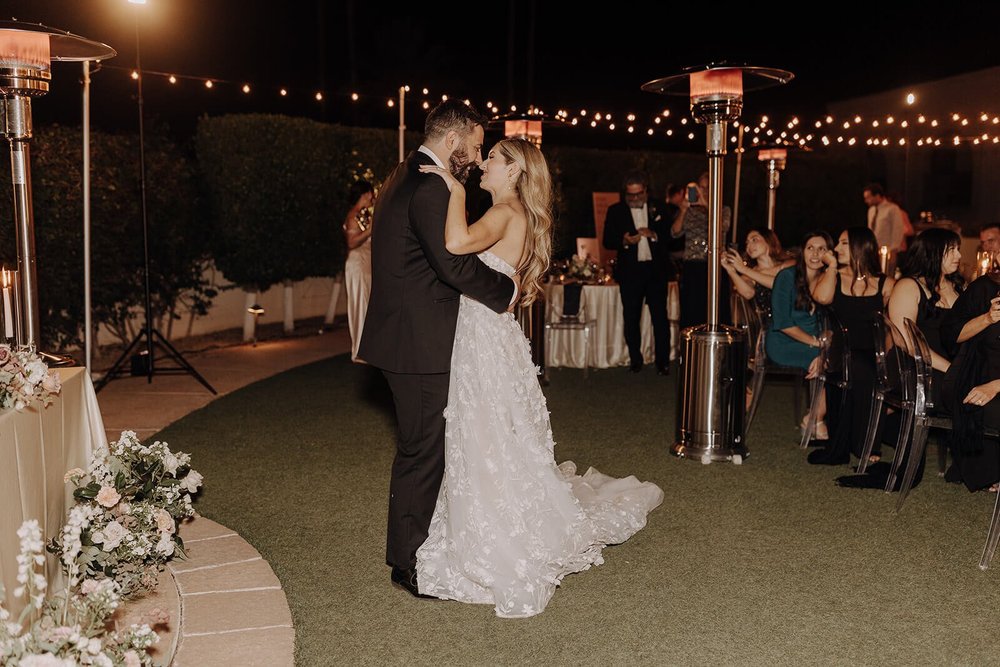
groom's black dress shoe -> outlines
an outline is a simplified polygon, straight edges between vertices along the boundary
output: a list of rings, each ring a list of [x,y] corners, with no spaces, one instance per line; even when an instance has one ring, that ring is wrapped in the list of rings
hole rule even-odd
[[[631,363],[629,369],[630,373],[637,373],[641,371],[644,364],[640,363]]]
[[[437,599],[432,596],[421,594],[418,587],[416,572],[414,569],[403,570],[393,566],[391,574],[391,581],[394,586],[402,589],[408,592],[416,598],[425,599]]]

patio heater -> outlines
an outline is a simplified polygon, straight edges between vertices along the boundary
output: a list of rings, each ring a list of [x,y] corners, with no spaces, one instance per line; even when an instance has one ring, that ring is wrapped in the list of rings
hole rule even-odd
[[[787,158],[787,149],[783,147],[769,147],[758,150],[758,160],[763,163],[767,171],[768,177],[767,220],[767,229],[773,231],[775,228],[776,192],[780,184],[780,172],[785,169]]]
[[[692,115],[697,123],[706,125],[706,153],[709,164],[709,193],[707,262],[708,266],[707,322],[682,331],[678,438],[671,450],[675,456],[697,459],[706,464],[721,461],[730,461],[739,465],[748,454],[744,434],[746,341],[742,330],[719,322],[718,309],[722,231],[722,211],[723,159],[726,153],[726,127],[740,116],[744,92],[789,82],[794,76],[788,71],[722,63],[688,68],[679,74],[651,81],[642,86],[643,90],[660,94],[689,95]]]
[[[13,193],[13,216],[16,233],[19,298],[14,301],[20,304],[14,317],[18,324],[17,345],[35,349],[38,345],[40,330],[30,168],[29,142],[32,136],[31,99],[48,93],[51,76],[51,61],[87,61],[107,59],[116,56],[116,51],[105,44],[88,40],[73,34],[38,24],[4,21],[0,25],[0,120],[4,137],[10,143]],[[49,362],[65,360],[53,355],[45,355]]]

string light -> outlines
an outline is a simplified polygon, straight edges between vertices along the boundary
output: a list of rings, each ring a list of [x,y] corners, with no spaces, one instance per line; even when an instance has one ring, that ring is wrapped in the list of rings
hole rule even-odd
[[[914,93],[911,92],[906,95],[905,101],[906,100],[907,105],[912,105],[916,102],[916,97]]]
[[[868,146],[909,146],[915,142],[919,146],[1000,144],[1000,137],[981,133],[964,139],[962,128],[968,128],[976,118],[983,124],[1000,125],[1000,115],[982,109],[977,113],[964,118],[960,112],[952,112],[936,120],[922,113],[906,118],[896,118],[894,114],[869,115],[866,122],[861,114],[838,117],[830,113],[811,119],[790,115],[783,120],[765,115],[759,116],[760,123],[734,121],[731,127],[750,130],[761,138],[782,139],[804,146],[816,143],[827,147],[835,141],[840,144],[855,145],[864,140]],[[670,109],[662,109],[641,120],[642,114],[631,112],[558,109],[555,118],[569,125],[581,126],[592,118],[591,127],[597,129],[603,122],[609,131],[617,131],[617,125],[611,121],[617,114],[628,121],[623,126],[628,133],[672,137],[675,126],[680,134],[697,135],[692,119],[684,114],[678,116],[679,123],[673,123]],[[120,71],[134,80],[160,77],[176,87],[181,79],[188,79],[210,90],[231,88],[249,96],[256,85],[246,82],[143,70],[105,66]],[[885,128],[886,132],[882,137],[851,137],[846,133],[838,136],[797,132],[798,126],[820,128],[836,124],[846,132],[863,122],[870,123],[870,128]],[[292,93],[312,96],[317,102],[327,102],[328,91],[301,91],[280,87],[279,95],[286,98]],[[928,136],[912,137],[906,132],[889,133],[890,129],[908,130],[913,122],[937,129]],[[352,102],[362,101],[363,94],[355,91],[346,94],[341,99]],[[487,101],[484,107],[494,115],[500,115],[501,109],[492,101]],[[542,115],[542,109],[531,105],[526,113]],[[433,105],[433,100],[421,100],[421,106],[425,111]],[[390,109],[395,108],[397,100],[382,98]],[[429,88],[413,88],[420,91],[429,96]],[[405,85],[396,90],[411,91],[411,86]],[[445,102],[450,97],[443,93],[439,98]],[[467,105],[474,103],[469,99],[459,98]],[[510,105],[511,112],[517,112],[517,105]],[[691,132],[679,130],[688,125]],[[731,137],[731,143],[738,143],[738,139]],[[769,129],[769,123],[775,123],[774,129]]]
[[[694,133],[689,133],[688,135],[688,139],[690,140],[694,139],[695,136]]]

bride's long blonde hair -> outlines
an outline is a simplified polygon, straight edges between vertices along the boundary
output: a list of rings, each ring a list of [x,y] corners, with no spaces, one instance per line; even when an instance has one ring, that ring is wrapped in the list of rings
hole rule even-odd
[[[525,139],[514,138],[501,140],[495,147],[507,164],[516,163],[521,170],[514,185],[527,217],[527,229],[524,252],[517,270],[521,275],[521,305],[527,306],[534,302],[542,290],[542,279],[549,268],[552,244],[552,182],[546,160],[538,147]]]

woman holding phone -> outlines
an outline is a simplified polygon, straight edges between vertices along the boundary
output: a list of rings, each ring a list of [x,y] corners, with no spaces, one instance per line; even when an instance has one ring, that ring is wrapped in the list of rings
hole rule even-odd
[[[680,329],[707,322],[707,253],[709,230],[708,191],[709,183],[708,172],[701,175],[696,183],[689,184],[687,198],[681,202],[679,214],[671,227],[671,237],[678,238],[682,236],[686,237],[680,282]],[[719,280],[718,310],[720,323],[730,322],[728,281]],[[722,217],[722,237],[726,234],[730,226],[731,210],[723,206]]]

